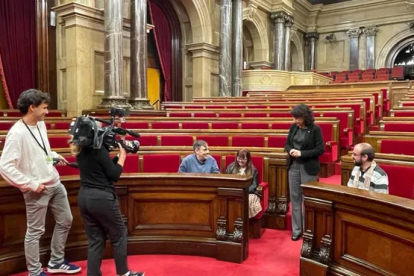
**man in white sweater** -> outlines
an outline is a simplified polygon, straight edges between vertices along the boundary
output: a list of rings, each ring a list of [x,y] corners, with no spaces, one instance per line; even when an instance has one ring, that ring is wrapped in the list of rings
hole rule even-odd
[[[65,244],[72,224],[72,216],[66,190],[60,180],[59,175],[53,164],[53,158],[59,158],[63,163],[64,158],[55,152],[51,151],[44,119],[48,111],[49,94],[33,89],[29,89],[21,94],[18,100],[18,107],[23,116],[8,132],[0,161],[0,173],[7,182],[23,191],[26,208],[27,228],[25,239],[25,250],[26,262],[29,272],[29,276],[46,276],[39,261],[39,241],[45,230],[45,217],[49,206],[53,213],[56,222],[51,243],[51,258],[46,269],[50,273],[64,273],[71,274],[79,272],[81,268],[66,261],[64,255]]]

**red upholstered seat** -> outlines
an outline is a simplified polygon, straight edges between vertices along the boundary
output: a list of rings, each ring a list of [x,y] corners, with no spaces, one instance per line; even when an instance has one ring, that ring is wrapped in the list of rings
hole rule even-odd
[[[139,171],[139,164],[138,166],[139,160],[139,156],[136,154],[131,154],[127,155],[124,165],[123,170],[124,173],[138,173]]]
[[[209,129],[209,126],[207,122],[183,122],[182,125],[182,129]]]
[[[269,124],[267,123],[263,123],[260,122],[256,123],[242,123],[241,126],[242,129],[269,129]]]
[[[412,155],[414,156],[414,141],[396,140],[381,140],[381,145],[380,152],[383,153],[395,154]]]
[[[394,165],[380,164],[380,167],[387,173],[389,180],[389,194],[406,198],[413,199],[414,197],[414,168],[412,167],[398,165]]]
[[[243,105],[229,105],[228,104],[227,109],[244,109],[247,108]]]
[[[209,113],[205,112],[207,113],[194,113],[194,117],[207,118],[213,118],[217,117],[216,113]]]
[[[269,113],[269,117],[283,117],[290,118],[293,116],[289,113],[291,112],[281,112],[277,113]]]
[[[399,123],[393,122],[386,122],[384,126],[384,131],[388,131],[403,132],[414,132],[414,124]]]
[[[292,124],[291,122],[287,123],[277,122],[279,123],[272,123],[271,126],[272,129],[283,129],[285,130],[288,129],[286,130],[290,129],[290,128]]]
[[[211,106],[205,106],[206,109],[223,109],[226,107],[224,106],[213,105]]]
[[[287,135],[285,136],[269,136],[268,139],[268,147],[284,148],[287,139]]]
[[[397,79],[402,80],[404,79],[404,67],[399,66],[397,67],[392,68],[391,74],[391,78],[393,79]]]
[[[170,114],[169,112],[169,117],[192,117],[192,114],[188,112],[171,112]]]
[[[395,111],[393,113],[395,118],[396,117],[414,117],[414,111],[410,112],[409,110],[409,112],[405,111]]]
[[[67,148],[69,147],[69,143],[70,137],[68,136],[60,136],[58,137],[54,136],[50,136],[49,138],[49,142],[52,149],[61,148]]]
[[[221,117],[225,118],[240,117],[243,115],[240,113],[229,113],[225,112],[227,113],[220,113],[219,112],[218,117],[222,118]]]
[[[53,125],[55,125],[54,128],[55,129],[65,129],[69,130],[70,126],[70,122],[57,122]]]
[[[152,128],[155,129],[179,129],[179,123],[177,122],[153,122],[152,124]]]
[[[121,124],[121,127],[128,129],[148,129],[149,127],[149,123],[147,122],[126,122]]]
[[[232,139],[232,147],[264,147],[265,145],[265,138],[261,136],[233,136]]]
[[[221,155],[210,155],[216,160],[219,170],[221,167]]]
[[[325,112],[321,113],[317,112],[314,112],[315,117],[322,117],[320,118],[327,117],[335,117],[339,120],[339,124],[340,146],[343,147],[347,147],[353,145],[353,135],[354,131],[353,130],[349,124],[348,115],[350,114],[343,112]]]
[[[329,123],[318,123],[319,127],[320,126],[325,144],[325,150],[324,154],[320,157],[320,162],[322,163],[335,162],[338,160],[338,147],[337,143],[334,139],[333,130],[333,125]]]
[[[211,128],[214,129],[238,129],[238,123],[236,122],[214,122],[211,124]]]
[[[142,156],[143,162],[143,172],[148,173],[152,172],[165,173],[174,173],[178,172],[179,166],[181,162],[181,159],[179,154],[147,154]]]
[[[126,139],[129,140],[137,140],[140,142],[140,146],[157,146],[158,144],[158,137],[155,135],[144,135],[146,136],[141,136],[141,137],[137,139],[137,138],[130,136],[126,136]]]
[[[67,166],[57,166],[55,167],[57,170],[60,176],[66,176],[75,175],[79,175],[79,169],[70,167],[70,166],[65,165]],[[69,156],[64,158],[69,162],[75,162],[76,164],[76,157],[74,156]]]
[[[8,130],[13,126],[15,122],[0,122],[0,130]]]
[[[228,136],[205,136],[201,135],[196,137],[197,140],[202,140],[206,141],[210,148],[211,147],[227,147],[229,143],[229,139]]]
[[[193,142],[193,137],[190,135],[171,135],[167,136],[163,135],[162,137],[161,135],[161,146],[193,146],[194,140]]]
[[[248,118],[263,117],[267,117],[267,113],[253,113],[245,112],[244,115],[245,118],[250,117]]]

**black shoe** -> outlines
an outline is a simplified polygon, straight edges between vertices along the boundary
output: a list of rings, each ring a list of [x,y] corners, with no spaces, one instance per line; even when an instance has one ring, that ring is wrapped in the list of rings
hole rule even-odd
[[[128,275],[131,276],[144,276],[145,274],[145,272],[132,272]]]
[[[292,241],[298,241],[301,237],[302,235],[301,234],[297,236],[292,236],[292,239],[291,237]]]

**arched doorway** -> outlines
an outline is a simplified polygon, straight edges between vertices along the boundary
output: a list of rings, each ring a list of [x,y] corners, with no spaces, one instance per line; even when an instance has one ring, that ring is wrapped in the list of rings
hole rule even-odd
[[[291,71],[302,71],[301,68],[301,64],[299,58],[299,54],[295,44],[292,40],[291,42],[291,62]]]
[[[246,26],[247,25],[243,25],[243,68],[245,69],[249,69],[249,62],[255,61],[254,60],[254,49],[253,40],[250,32]]]

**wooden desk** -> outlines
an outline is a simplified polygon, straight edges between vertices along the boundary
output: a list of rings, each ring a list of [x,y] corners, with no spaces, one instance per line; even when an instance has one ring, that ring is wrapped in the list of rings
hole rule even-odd
[[[253,177],[219,174],[141,174],[124,174],[116,186],[121,209],[128,231],[128,254],[177,254],[213,257],[219,260],[240,263],[247,259],[249,254],[248,227],[249,223],[248,212],[248,189]],[[26,229],[25,207],[22,192],[3,181],[0,185],[0,275],[7,275],[25,271],[24,240]],[[62,183],[66,186],[74,220],[66,246],[66,256],[70,261],[87,260],[87,238],[77,204],[77,195],[79,188],[79,177],[61,177]],[[50,252],[50,243],[54,222],[50,211],[47,216],[46,231],[40,242],[41,262],[46,266]],[[111,249],[107,247],[105,258],[111,258]]]
[[[302,185],[305,198],[304,202],[306,215],[300,266],[300,275],[396,275],[405,276],[412,275],[414,270],[413,258],[414,254],[414,201],[409,199],[351,188],[350,187],[319,183],[311,183]]]

